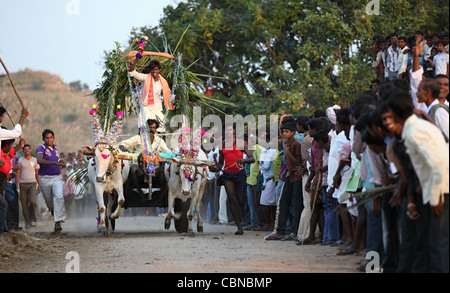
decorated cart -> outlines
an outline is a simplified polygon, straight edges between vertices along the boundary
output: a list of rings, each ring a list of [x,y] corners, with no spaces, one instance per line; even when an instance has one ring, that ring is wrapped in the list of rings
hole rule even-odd
[[[102,195],[97,194],[97,198],[99,214],[98,221],[99,225],[106,225],[106,231],[115,229],[115,224],[120,208],[145,207],[170,207],[168,201],[165,170],[170,170],[170,166],[190,165],[195,166],[212,166],[216,163],[206,161],[206,157],[201,161],[195,156],[187,156],[176,153],[171,154],[158,152],[159,142],[154,149],[150,142],[151,136],[143,110],[142,91],[143,85],[138,81],[130,76],[129,71],[130,62],[135,62],[137,71],[141,71],[153,60],[159,60],[166,79],[171,82],[171,92],[169,107],[175,104],[175,111],[166,110],[162,123],[164,127],[170,116],[180,114],[192,117],[192,103],[207,105],[214,108],[210,102],[217,102],[199,91],[202,80],[182,65],[182,53],[174,55],[167,53],[144,51],[145,46],[148,41],[146,36],[135,40],[124,52],[117,43],[116,49],[109,53],[105,62],[106,68],[103,81],[93,93],[97,103],[90,112],[97,121],[92,124],[94,132],[94,148],[84,151],[85,155],[93,157],[91,165],[94,170],[99,162],[94,162],[97,155],[97,161],[105,160],[111,155],[112,159],[108,170],[110,174],[119,167],[122,173],[133,163],[137,163],[142,172],[138,173],[139,186],[135,186],[128,177],[123,180],[123,190],[112,189]],[[123,117],[134,113],[137,114],[140,133],[141,147],[141,153],[124,152],[118,148],[117,133],[112,141],[108,141],[104,133],[120,132]],[[177,199],[174,203],[174,211],[182,217],[175,217],[175,227],[178,232],[188,232],[188,218],[189,210],[192,206],[192,202]],[[78,170],[71,180],[80,181],[82,177],[87,175],[88,170]],[[89,177],[92,184],[104,184],[107,180],[103,178],[99,180],[98,173],[96,177]],[[136,188],[144,189],[147,197],[144,201]],[[103,145],[102,153],[96,151]],[[105,154],[104,150],[109,150],[110,154]],[[114,210],[117,216],[112,217]],[[192,130],[191,139],[195,135]],[[121,200],[122,192],[124,200]],[[192,101],[194,96],[196,100]]]

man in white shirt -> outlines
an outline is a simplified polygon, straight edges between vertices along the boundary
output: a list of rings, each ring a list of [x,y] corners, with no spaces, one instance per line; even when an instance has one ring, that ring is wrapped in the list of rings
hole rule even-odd
[[[397,79],[398,75],[398,71],[399,67],[398,60],[400,52],[400,49],[398,45],[398,35],[394,32],[391,36],[391,44],[392,44],[388,49],[387,51],[386,66],[388,74],[388,78],[389,80],[393,80]]]
[[[424,102],[427,107],[426,111],[439,128],[440,128],[447,138],[449,137],[449,112],[443,107],[433,108],[440,104],[438,99],[440,91],[440,88],[437,82],[433,79],[423,79],[420,84],[417,93],[418,102],[420,103]]]
[[[435,69],[435,76],[442,74],[448,76],[449,76],[449,54],[445,52],[445,48],[443,43],[444,42],[441,41],[437,42],[437,46],[439,53],[433,57],[433,66]]]
[[[159,126],[159,121],[152,119],[148,119],[147,122],[149,128],[150,136],[150,141],[147,141],[147,149],[152,152],[155,156],[159,156],[160,152],[171,154],[172,152],[167,146],[164,140],[157,135],[156,133]],[[143,175],[143,171],[140,169],[139,164],[135,163],[130,166],[130,178],[133,185],[137,190],[140,196],[143,201],[150,199],[146,197],[140,187],[139,178]],[[123,151],[129,151],[129,149],[134,148],[140,152],[146,151],[142,145],[140,135],[137,135],[130,138],[119,143],[119,148]],[[161,194],[165,195],[165,181],[164,172],[158,172],[156,170],[158,179],[161,183]]]
[[[2,140],[16,138],[20,137],[22,133],[22,127],[25,120],[29,114],[28,110],[26,107],[24,110],[23,108],[18,124],[16,124],[13,130],[9,130],[0,128],[0,144]],[[4,115],[6,113],[6,109],[5,108],[0,106],[0,125],[2,124]]]
[[[412,67],[410,71],[410,78],[411,96],[414,107],[415,108],[423,111],[427,111],[427,107],[424,102],[419,102],[417,96],[417,92],[420,84],[423,78],[424,69],[420,66],[419,57],[422,52],[423,52],[424,48],[428,41],[421,42],[418,40],[416,40],[416,45],[413,51],[413,58]]]
[[[31,156],[31,146],[26,143],[23,147],[23,152],[24,156],[19,158],[18,164],[19,168],[16,174],[16,189],[20,191],[20,198],[22,206],[23,215],[26,229],[36,226],[36,212],[37,202],[36,191],[40,192],[39,182],[40,182],[38,173],[39,165],[36,158]]]
[[[413,113],[413,105],[409,102],[408,95],[406,93],[402,94],[389,95],[388,106],[392,112],[394,120],[402,125],[400,132],[415,171],[420,181],[422,198],[422,202],[425,207],[420,216],[424,219],[429,219],[429,244],[430,272],[449,272],[449,246],[448,242],[449,218],[449,148],[440,129],[426,120],[420,118]]]
[[[166,111],[175,109],[173,105],[169,105],[170,103],[171,92],[167,82],[160,74],[161,66],[157,60],[152,60],[145,70],[150,72],[148,74],[140,73],[134,69],[138,59],[136,59],[129,69],[129,75],[135,78],[141,82],[142,94],[141,99],[142,97],[143,112],[145,120],[150,119],[154,119],[158,121],[161,127],[158,128],[158,132],[164,132],[164,125],[162,125],[164,121],[164,117],[162,103],[164,100]]]
[[[449,106],[448,96],[449,94],[449,77],[445,75],[438,75],[433,78],[437,81],[437,82],[440,88],[440,93],[438,99],[440,103],[444,103],[445,105]]]
[[[400,49],[400,52],[398,56],[398,72],[399,78],[402,78],[405,73],[406,73],[407,67],[408,57],[408,53],[405,53],[406,50],[409,50],[409,47],[407,45],[407,40],[405,36],[401,36],[398,40],[398,45]]]

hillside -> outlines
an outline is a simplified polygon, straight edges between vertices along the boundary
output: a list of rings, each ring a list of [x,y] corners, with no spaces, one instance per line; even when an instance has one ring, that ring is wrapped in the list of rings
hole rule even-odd
[[[93,138],[89,112],[94,102],[90,90],[77,91],[65,84],[59,76],[42,71],[36,71],[28,69],[11,74],[17,89],[25,105],[30,110],[29,121],[24,122],[23,137],[31,146],[34,151],[38,145],[43,144],[41,135],[43,130],[47,128],[52,129],[55,133],[55,143],[61,152],[76,152],[84,145],[93,145]],[[1,74],[0,79],[0,101],[9,112],[15,124],[20,119],[21,107],[6,74]],[[125,120],[123,133],[121,139],[137,134],[137,121],[134,117]],[[9,129],[13,128],[10,118],[5,114],[2,125]]]

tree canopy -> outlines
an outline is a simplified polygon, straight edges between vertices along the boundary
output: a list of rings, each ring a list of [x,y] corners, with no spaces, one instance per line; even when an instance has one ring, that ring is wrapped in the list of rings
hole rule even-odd
[[[371,79],[375,77],[372,67],[373,36],[378,34],[385,37],[394,32],[400,35],[411,36],[419,29],[427,33],[448,32],[449,20],[449,1],[423,1],[415,0],[389,1],[379,0],[379,14],[368,15],[366,10],[369,0],[309,1],[273,0],[187,0],[175,6],[167,6],[158,26],[135,28],[131,34],[133,39],[143,34],[148,36],[154,48],[177,45],[177,51],[183,53],[183,60],[202,78],[206,88],[213,89],[214,99],[231,101],[240,107],[221,105],[223,111],[230,114],[279,114],[287,112],[294,114],[310,114],[316,109],[335,104],[347,107],[359,93],[367,89]],[[217,79],[208,76],[222,77]]]

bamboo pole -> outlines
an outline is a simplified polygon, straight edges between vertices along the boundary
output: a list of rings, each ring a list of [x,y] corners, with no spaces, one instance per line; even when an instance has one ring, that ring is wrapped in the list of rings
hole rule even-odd
[[[5,64],[1,58],[0,56],[0,62],[2,65],[5,71],[6,72],[11,84],[16,95],[22,107],[22,109],[26,109],[25,108],[24,104],[16,88],[13,80]],[[30,121],[28,117],[26,119]]]

